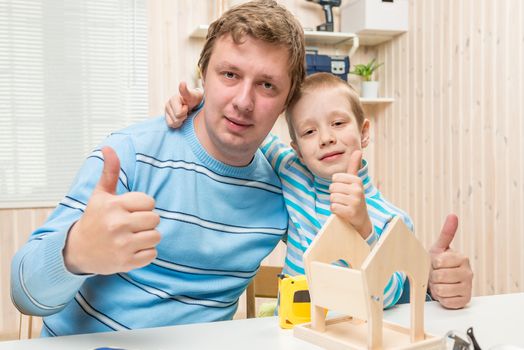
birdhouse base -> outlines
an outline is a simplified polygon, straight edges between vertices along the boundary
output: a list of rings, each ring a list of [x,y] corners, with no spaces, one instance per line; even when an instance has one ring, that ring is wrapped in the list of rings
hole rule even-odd
[[[325,332],[320,332],[313,329],[310,323],[294,326],[294,336],[301,339],[328,349],[341,350],[360,350],[368,349],[368,323],[364,321],[345,316],[328,320],[326,322]],[[383,350],[390,349],[416,349],[441,350],[446,348],[446,344],[444,338],[439,338],[425,333],[425,339],[411,344],[409,329],[395,324],[383,321]]]

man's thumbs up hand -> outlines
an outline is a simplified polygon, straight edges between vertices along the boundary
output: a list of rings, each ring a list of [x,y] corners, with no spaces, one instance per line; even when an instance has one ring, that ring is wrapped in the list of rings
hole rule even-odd
[[[441,232],[437,240],[433,245],[430,250],[430,254],[436,255],[442,253],[446,251],[450,248],[450,245],[454,238],[456,231],[458,227],[458,217],[453,214],[449,214],[446,218],[445,222],[441,230]]]
[[[155,229],[160,221],[158,214],[154,213],[155,202],[153,198],[143,193],[131,192],[116,196],[116,191],[120,170],[120,162],[117,155],[112,148],[107,147],[102,150],[104,158],[104,167],[98,183],[95,188],[82,216],[70,229],[64,250],[64,259],[67,269],[74,273],[111,274],[119,272],[124,272],[147,265],[156,257],[156,246],[160,241],[161,237],[159,232]]]
[[[331,211],[351,223],[365,240],[372,231],[372,225],[367,210],[363,185],[362,181],[358,175],[362,160],[362,150],[354,150],[350,156],[346,173],[338,173],[333,175],[330,190]]]
[[[99,181],[95,189],[97,191],[102,191],[111,194],[115,194],[120,172],[120,163],[119,159],[117,155],[113,149],[109,147],[105,147],[101,150],[102,152],[104,161],[104,165],[102,173]]]
[[[447,216],[439,236],[429,251],[431,259],[431,268],[429,282],[430,293],[433,298],[441,303],[441,305],[447,308],[454,309],[462,308],[470,301],[471,297],[473,273],[470,266],[469,259],[465,256],[451,249],[450,246],[455,236],[458,225],[458,219],[456,215],[451,214]]]

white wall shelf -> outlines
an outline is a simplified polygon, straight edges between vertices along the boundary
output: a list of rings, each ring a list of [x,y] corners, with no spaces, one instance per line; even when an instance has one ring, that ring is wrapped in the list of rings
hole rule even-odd
[[[209,26],[210,25],[200,25],[191,33],[190,37],[193,38],[204,38],[206,37]]]
[[[340,8],[341,31],[354,32],[359,36],[361,45],[366,46],[374,46],[393,39],[395,36],[407,31],[409,27],[409,0],[384,1],[376,0],[353,0],[348,2]]]
[[[335,32],[326,32],[306,30],[304,32],[305,35],[306,45],[331,45],[338,48],[347,48],[349,51],[348,55],[351,57],[359,47],[359,38],[355,33]],[[208,25],[200,25],[191,33],[190,37],[195,38],[205,38],[209,27]]]
[[[374,99],[368,98],[360,98],[360,102],[364,105],[369,105],[384,104],[388,104],[394,102],[394,98],[382,97],[380,98],[372,98]]]
[[[389,33],[387,34],[383,34],[379,31],[367,31],[365,32],[359,33],[360,44],[364,46],[375,46],[386,42],[392,40],[395,36],[399,35],[397,33],[393,34]]]
[[[349,50],[348,56],[351,57],[355,53],[359,46],[359,38],[356,34],[352,33],[340,32],[330,32],[316,31],[304,30],[306,45],[331,45],[338,48],[348,48]]]

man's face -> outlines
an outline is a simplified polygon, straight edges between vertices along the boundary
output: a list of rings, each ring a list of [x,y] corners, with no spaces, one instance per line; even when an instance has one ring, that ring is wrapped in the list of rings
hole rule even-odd
[[[318,88],[304,94],[292,109],[292,120],[295,132],[296,140],[292,145],[305,165],[317,176],[330,180],[333,174],[347,171],[350,156],[353,151],[368,146],[369,121],[365,120],[360,129],[352,111],[347,91],[342,87],[328,87],[326,88]]]
[[[270,131],[279,115],[284,110],[285,104],[291,85],[288,66],[288,51],[284,48],[247,36],[240,45],[236,45],[229,34],[217,39],[204,76],[205,104],[202,111],[195,119],[195,128],[197,136],[209,154],[228,165],[243,166],[249,163],[260,144]]]

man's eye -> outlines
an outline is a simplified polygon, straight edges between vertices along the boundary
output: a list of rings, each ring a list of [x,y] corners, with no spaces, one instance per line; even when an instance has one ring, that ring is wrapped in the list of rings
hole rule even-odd
[[[226,72],[222,74],[225,75],[223,76],[229,79],[233,79],[235,76],[235,74],[231,72]]]
[[[273,89],[273,84],[266,82],[265,81],[262,85],[264,89]]]

